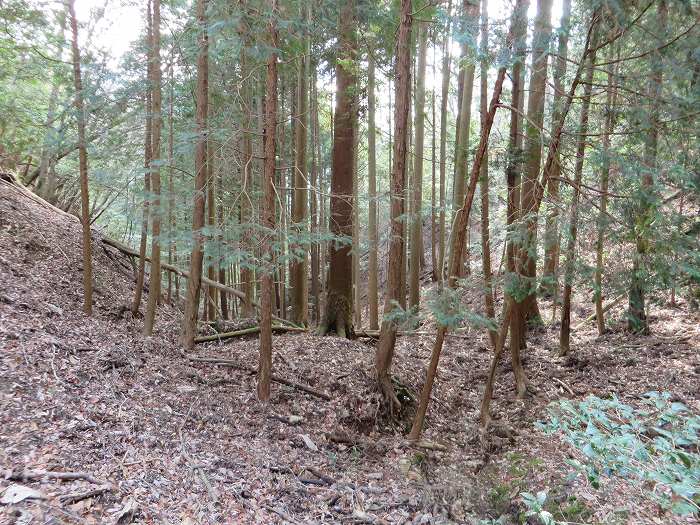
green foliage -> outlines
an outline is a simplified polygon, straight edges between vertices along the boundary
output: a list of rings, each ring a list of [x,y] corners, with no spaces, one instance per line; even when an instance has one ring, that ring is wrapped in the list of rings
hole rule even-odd
[[[697,450],[700,443],[700,417],[689,410],[684,404],[672,401],[669,393],[649,392],[645,396],[641,407],[636,408],[622,402],[615,396],[608,400],[590,396],[578,403],[565,400],[552,404],[549,409],[549,422],[537,424],[546,433],[562,433],[566,440],[582,452],[584,459],[568,461],[574,468],[585,475],[593,487],[600,488],[603,477],[616,476],[640,480],[648,495],[664,508],[681,515],[697,514],[700,509],[700,455]]]

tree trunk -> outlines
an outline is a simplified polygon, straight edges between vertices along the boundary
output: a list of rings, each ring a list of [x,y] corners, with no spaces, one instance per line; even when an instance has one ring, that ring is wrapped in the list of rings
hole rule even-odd
[[[368,280],[369,323],[371,331],[379,329],[378,314],[378,241],[377,218],[376,154],[376,128],[375,71],[374,56],[370,53],[368,60],[368,83],[367,87],[368,95],[368,166],[369,222],[369,257]]]
[[[146,54],[146,76],[145,111],[144,158],[144,195],[142,223],[139,252],[139,262],[135,292],[131,310],[133,316],[139,312],[145,279],[145,259],[146,255],[150,214],[149,203],[151,188],[151,179],[150,174],[152,150],[152,92],[151,88],[152,76],[152,62],[151,58],[152,40],[152,8],[151,0],[148,0],[146,12],[147,19]]]
[[[335,331],[339,337],[353,337],[352,246],[347,242],[352,238],[353,222],[353,204],[352,200],[354,144],[356,119],[356,75],[355,71],[356,57],[355,13],[354,0],[346,0],[341,7],[339,26],[339,56],[336,65],[336,103],[335,107],[329,227],[331,234],[336,238],[329,246],[330,267],[328,272],[326,310],[321,332]]]
[[[319,239],[320,229],[320,209],[323,205],[323,199],[321,190],[321,183],[319,175],[320,147],[318,112],[318,106],[316,62],[314,62],[313,67],[311,93],[312,145],[312,170],[311,221],[313,243],[311,249],[311,294],[313,298],[313,319],[318,324],[320,317],[320,293],[321,273],[320,263],[321,247]]]
[[[196,145],[194,162],[195,170],[195,181],[192,231],[193,237],[193,245],[190,261],[190,278],[187,284],[187,293],[182,332],[182,345],[187,350],[193,350],[199,309],[203,260],[203,245],[204,241],[202,230],[205,225],[205,198],[207,171],[208,101],[208,36],[206,12],[207,6],[207,0],[197,0],[196,13],[200,31],[198,43],[196,102],[196,127],[198,136]]]
[[[173,265],[177,257],[177,245],[175,241],[176,215],[176,199],[174,187],[174,171],[173,167],[174,159],[174,120],[173,116],[174,102],[174,43],[171,49],[169,78],[170,88],[169,98],[168,121],[168,195],[168,263]],[[167,299],[168,303],[172,304],[172,275],[168,272],[168,286]],[[177,275],[175,279],[177,283]]]
[[[442,72],[440,119],[440,205],[439,232],[438,267],[437,275],[439,286],[442,286],[443,281],[445,257],[446,217],[445,218],[446,197],[447,139],[447,124],[448,118],[447,111],[447,107],[449,95],[450,73],[451,58],[450,47],[450,41],[451,17],[448,17],[443,45]],[[452,0],[448,0],[447,14],[451,14]]]
[[[420,277],[421,255],[423,251],[422,203],[423,167],[425,115],[425,77],[427,65],[427,37],[428,29],[426,23],[420,21],[417,26],[418,54],[417,60],[414,127],[415,137],[414,164],[412,184],[412,202],[411,219],[409,307],[418,311],[420,300]]]
[[[510,349],[515,362],[520,363],[519,350],[525,347],[525,324],[521,299],[521,279],[517,261],[519,257],[518,243],[514,240],[520,217],[520,187],[522,175],[523,160],[521,127],[524,104],[524,66],[526,51],[527,13],[529,6],[529,0],[518,0],[513,14],[515,61],[512,71],[512,92],[510,122],[508,149],[508,161],[505,170],[508,196],[507,205],[507,226],[509,234],[506,244],[506,268],[508,276],[504,289],[504,296],[512,300],[510,320]],[[523,377],[519,370],[515,377]]]
[[[268,401],[270,396],[270,385],[272,373],[272,316],[273,268],[270,264],[272,260],[272,248],[270,240],[274,235],[275,223],[274,204],[276,160],[277,78],[277,60],[278,34],[276,23],[277,0],[272,0],[272,11],[269,22],[270,42],[271,51],[267,63],[265,110],[263,200],[261,208],[261,223],[265,230],[261,244],[262,257],[266,267],[261,272],[260,342],[257,391],[258,399],[264,402]]]
[[[523,231],[521,236],[524,240],[523,251],[526,255],[523,273],[527,287],[527,294],[522,304],[525,320],[538,323],[542,321],[536,299],[537,231],[537,221],[534,215],[534,191],[539,177],[542,152],[542,130],[544,119],[544,106],[547,77],[547,69],[551,31],[551,14],[552,0],[538,0],[532,48],[532,74],[530,80],[526,123],[525,128],[525,175],[523,180],[521,196],[521,216]]]
[[[216,147],[210,134],[208,134],[206,171],[207,175],[206,187],[207,197],[207,226],[209,230],[209,234],[206,239],[207,265],[207,276],[210,281],[215,281],[217,277],[217,268],[220,262],[215,259],[213,252],[214,241],[216,237],[214,231],[216,224],[216,196],[215,173],[215,153]],[[217,289],[208,285],[206,289],[205,303],[206,319],[213,322],[217,318],[218,298]],[[215,114],[211,109],[212,105],[209,104],[210,114]]]
[[[309,38],[307,34],[304,39],[304,53],[298,60],[298,73],[296,107],[295,113],[299,116],[295,124],[295,151],[294,194],[292,220],[293,233],[298,237],[306,237],[308,232],[307,219],[307,188],[308,184],[306,160],[307,156],[307,132],[309,119],[307,114],[308,96],[307,65],[308,61],[307,54],[310,49]],[[292,292],[292,321],[301,326],[308,326],[308,261],[306,244],[302,244],[295,249],[292,260],[290,276]],[[307,22],[310,18],[307,11]]]
[[[452,242],[448,272],[448,286],[453,289],[457,282],[457,270],[461,260],[461,249],[464,245],[473,200],[481,171],[481,164],[485,158],[489,137],[499,102],[506,71],[505,67],[501,67],[498,72],[488,112],[484,120],[484,124],[479,143],[474,159],[469,179],[469,183],[463,204],[459,211],[454,225],[455,231],[452,237]],[[434,381],[436,376],[441,352],[448,326],[440,324],[438,328],[436,337],[433,347],[424,385],[421,394],[419,404],[408,439],[412,441],[417,441],[421,435]],[[508,39],[510,42],[512,35],[512,27]]]
[[[558,292],[560,239],[558,226],[559,218],[559,180],[561,172],[560,155],[558,151],[552,166],[552,172],[549,179],[547,191],[552,203],[547,212],[545,231],[545,256],[542,277],[542,284],[541,289],[543,294],[548,297],[552,297],[556,306]],[[552,114],[552,129],[559,120],[564,92],[563,82],[566,74],[568,53],[568,42],[570,26],[571,0],[564,0],[562,13],[558,35],[558,55],[554,60],[554,72],[553,76],[554,88],[554,94]]]
[[[391,414],[401,407],[400,403],[394,391],[390,376],[390,370],[394,352],[397,328],[396,323],[385,317],[394,312],[401,295],[401,270],[404,265],[404,224],[403,220],[407,148],[407,129],[410,101],[410,67],[411,63],[410,48],[412,21],[412,0],[401,0],[397,46],[397,54],[395,66],[395,84],[396,94],[395,99],[394,128],[393,159],[390,194],[390,227],[389,250],[387,265],[387,281],[384,305],[385,319],[382,320],[380,336],[375,355],[375,367],[378,384]]]
[[[489,186],[488,145],[481,166],[480,176],[481,218],[481,232],[482,266],[484,282],[484,297],[486,317],[495,322],[495,311],[492,284],[492,279],[489,213]],[[487,124],[488,108],[488,0],[482,0],[481,68],[480,75],[480,92],[481,132],[482,136]],[[489,330],[492,347],[496,348],[498,335],[495,330]]]
[[[615,68],[614,64],[609,64],[607,75],[608,85],[606,97],[605,116],[605,129],[602,141],[602,166],[600,180],[600,208],[598,217],[596,247],[595,298],[596,320],[599,335],[604,335],[605,327],[602,287],[604,241],[607,221],[608,186],[610,169],[610,143],[615,124],[616,91],[615,84]]]
[[[152,39],[151,43],[152,77],[151,91],[152,97],[152,114],[151,118],[152,126],[151,160],[150,167],[151,187],[153,194],[153,202],[151,248],[151,262],[148,299],[144,324],[144,336],[152,336],[157,306],[159,301],[161,289],[161,249],[160,245],[161,225],[161,204],[160,154],[162,121],[161,112],[161,76],[160,45],[160,0],[152,0],[153,4]]]
[[[629,294],[628,327],[630,331],[649,334],[649,327],[645,308],[646,266],[645,258],[649,247],[651,225],[652,221],[654,195],[654,174],[657,169],[657,156],[659,132],[659,121],[661,90],[663,77],[663,62],[660,50],[650,54],[650,74],[648,86],[648,94],[650,106],[647,121],[647,132],[645,138],[641,179],[639,210],[635,225],[636,235],[636,241]],[[668,15],[668,6],[665,0],[660,0],[657,6],[657,15],[658,33],[665,35],[667,31]],[[662,37],[659,41],[665,41]]]
[[[559,356],[566,356],[570,350],[571,298],[575,264],[579,211],[580,187],[582,180],[585,150],[588,130],[589,110],[590,106],[595,58],[595,50],[588,57],[589,63],[586,78],[580,116],[579,131],[577,143],[573,193],[570,215],[564,280],[564,290],[562,304],[562,314],[560,330]],[[591,41],[595,49],[596,43],[595,33]],[[594,29],[594,33],[598,32]]]
[[[89,205],[88,171],[86,143],[86,117],[84,104],[81,71],[81,59],[78,41],[78,27],[73,0],[67,0],[68,9],[71,21],[73,76],[75,92],[74,101],[77,117],[77,125],[79,148],[79,159],[82,233],[83,271],[84,300],[83,311],[88,316],[92,316],[92,292],[93,288],[92,277],[92,253]]]
[[[464,198],[466,181],[468,170],[468,155],[473,88],[475,72],[475,53],[469,49],[468,45],[465,41],[462,45],[461,69],[460,74],[462,80],[460,84],[460,101],[457,124],[455,150],[455,168],[453,214],[453,224]],[[478,30],[479,5],[478,0],[464,0],[463,8],[464,24],[464,29],[471,40],[476,41]],[[460,247],[463,258],[458,267],[458,278],[470,274],[469,251],[468,240],[466,250]]]

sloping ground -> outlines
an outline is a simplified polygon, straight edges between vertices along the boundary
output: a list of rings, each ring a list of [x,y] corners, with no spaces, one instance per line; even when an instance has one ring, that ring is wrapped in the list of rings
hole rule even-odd
[[[598,340],[591,329],[576,334],[573,358],[562,360],[551,358],[557,332],[543,330],[534,337],[525,362],[535,394],[525,402],[515,401],[508,363],[502,363],[494,403],[496,434],[479,436],[477,413],[490,355],[484,335],[476,332],[447,341],[427,423],[426,439],[447,445],[447,451],[409,448],[403,441],[412,413],[411,401],[399,422],[389,426],[380,413],[371,373],[372,345],[305,335],[274,336],[274,374],[329,394],[330,402],[275,382],[270,405],[262,407],[255,399],[255,377],[243,369],[256,367],[257,339],[199,346],[197,354],[231,360],[233,368],[191,361],[178,349],[179,312],[165,305],[159,309],[156,336],[146,341],[141,335],[141,321],[122,314],[134,291],[130,265],[115,251],[106,252],[95,233],[95,315],[87,319],[82,313],[80,224],[0,181],[0,471],[0,493],[13,484],[39,490],[43,498],[0,507],[0,522],[35,523],[336,523],[455,523],[500,516],[513,522],[522,508],[518,492],[558,487],[558,498],[579,501],[574,521],[634,523],[689,523],[693,521],[659,514],[632,483],[612,481],[596,492],[581,479],[567,483],[565,460],[573,451],[555,437],[544,436],[532,427],[548,402],[564,397],[581,398],[591,391],[601,396],[614,392],[631,403],[648,390],[666,390],[698,411],[700,363],[698,321],[673,310],[655,308],[653,337],[639,338],[615,331]],[[408,399],[420,387],[431,344],[430,336],[400,338],[394,370]],[[87,472],[94,480],[22,479],[22,471]],[[98,488],[105,493],[73,503],[60,497]]]

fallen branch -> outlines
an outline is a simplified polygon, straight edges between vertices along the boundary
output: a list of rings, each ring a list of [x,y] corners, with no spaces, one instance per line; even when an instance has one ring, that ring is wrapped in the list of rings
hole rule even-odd
[[[190,357],[189,360],[195,362],[208,363],[221,366],[225,366],[242,370],[252,374],[256,373],[255,369],[240,364],[236,361],[218,358],[196,357]],[[292,388],[303,391],[313,396],[330,401],[331,397],[324,392],[312,388],[308,386],[290,381],[274,375],[272,375],[271,380],[278,383],[283,384]]]
[[[248,335],[259,333],[261,327],[257,326],[252,327],[240,330],[220,333],[212,335],[196,337],[194,340],[195,343],[201,343],[205,342],[216,341]],[[271,330],[274,332],[304,332],[308,330],[302,327],[274,325]]]
[[[408,445],[412,447],[425,449],[430,450],[445,452],[448,450],[448,447],[439,443],[421,440],[416,442],[409,442]]]
[[[60,496],[59,500],[64,504],[67,505],[73,504],[83,500],[99,496],[108,492],[113,491],[113,486],[110,484],[106,484],[85,492],[75,493],[68,494]]]
[[[567,391],[573,396],[575,397],[576,395],[574,391],[564,382],[556,377],[552,377],[552,379],[553,379],[558,383]]]
[[[618,304],[627,296],[627,294],[623,294],[619,296],[614,300],[603,308],[602,313],[605,313]],[[594,313],[588,317],[584,320],[575,326],[574,326],[572,330],[578,330],[586,324],[596,318],[596,313]]]
[[[47,479],[55,479],[64,481],[83,480],[96,484],[104,484],[88,473],[84,472],[62,472],[42,470],[26,470],[22,471],[10,471],[5,475],[5,479],[13,481],[25,481]]]
[[[404,337],[409,336],[434,336],[434,332],[422,331],[398,331],[395,335]],[[359,330],[354,333],[358,337],[364,337],[369,338],[378,339],[380,334],[380,330]],[[471,339],[473,336],[465,334],[455,333],[444,334],[449,337],[458,338]]]

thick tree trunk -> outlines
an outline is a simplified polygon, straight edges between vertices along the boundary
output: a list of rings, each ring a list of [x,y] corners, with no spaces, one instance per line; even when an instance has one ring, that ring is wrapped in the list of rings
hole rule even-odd
[[[353,173],[354,143],[356,119],[356,53],[355,17],[354,0],[346,0],[341,7],[339,26],[340,32],[339,55],[336,67],[336,103],[335,107],[329,227],[331,233],[337,240],[330,243],[329,250],[330,263],[327,284],[326,314],[320,333],[334,331],[341,337],[353,337],[352,248],[348,241],[352,238],[353,224]]]
[[[93,288],[92,277],[92,249],[91,240],[88,174],[86,140],[86,121],[81,72],[81,59],[78,41],[78,27],[73,0],[67,0],[72,32],[72,54],[73,76],[75,92],[74,101],[77,117],[78,138],[81,206],[82,240],[83,262],[83,276],[84,298],[83,311],[87,316],[92,316],[92,292]]]
[[[411,186],[412,196],[410,252],[410,270],[409,307],[418,310],[420,301],[420,278],[421,256],[423,252],[422,217],[423,156],[424,151],[425,105],[425,77],[427,65],[427,35],[428,29],[426,23],[420,22],[418,26],[418,50],[416,80],[415,107],[415,124],[414,129],[415,135],[413,177]]]
[[[558,292],[560,239],[559,230],[559,180],[561,172],[560,159],[560,154],[557,152],[548,184],[547,192],[552,202],[547,212],[544,243],[545,251],[541,290],[545,296],[552,297],[556,306]],[[560,116],[564,90],[563,83],[567,68],[569,29],[570,31],[571,0],[564,0],[562,13],[558,35],[558,49],[557,56],[554,60],[554,72],[553,76],[554,90],[552,117],[552,127],[556,126]]]
[[[261,244],[261,253],[266,266],[261,272],[260,342],[257,391],[258,399],[265,402],[269,400],[272,371],[272,315],[273,269],[270,263],[272,259],[272,248],[270,240],[274,235],[275,224],[274,205],[274,186],[276,162],[277,77],[277,62],[278,34],[276,23],[277,0],[272,0],[272,9],[269,25],[271,51],[267,64],[265,110],[263,200],[261,208],[261,223],[265,230]]]
[[[541,318],[536,298],[537,234],[537,219],[534,213],[534,191],[539,177],[542,154],[542,131],[544,119],[544,106],[547,78],[549,43],[551,36],[551,14],[552,0],[537,0],[537,11],[532,48],[532,74],[530,80],[526,123],[525,128],[525,172],[523,180],[521,196],[521,211],[523,247],[523,252],[526,256],[523,272],[527,286],[527,295],[522,303],[524,317],[529,321],[540,322]]]
[[[482,266],[484,285],[484,300],[486,317],[495,322],[495,311],[492,284],[492,279],[489,213],[489,179],[488,150],[487,146],[481,166],[479,185],[480,185],[481,209],[481,232]],[[487,124],[488,110],[488,0],[482,0],[481,68],[480,73],[480,94],[481,134],[483,135]],[[492,347],[496,348],[498,335],[495,330],[489,330]]]
[[[198,43],[196,102],[196,125],[198,136],[195,151],[195,182],[192,230],[193,238],[193,245],[190,261],[190,278],[187,284],[187,293],[182,332],[182,345],[187,350],[192,350],[194,346],[199,306],[203,260],[203,245],[204,241],[202,230],[205,225],[205,199],[207,171],[208,101],[208,47],[209,43],[206,14],[207,0],[197,0],[196,11],[200,32]]]
[[[580,116],[579,133],[577,144],[573,194],[570,214],[564,281],[564,290],[562,304],[562,312],[560,332],[559,356],[566,356],[570,350],[571,299],[575,264],[579,211],[580,187],[582,180],[588,125],[595,57],[595,51],[588,56],[589,63],[586,78]],[[594,49],[596,44],[596,38],[592,37],[592,42]]]
[[[149,292],[143,330],[145,336],[152,336],[157,306],[160,298],[161,286],[161,249],[160,245],[161,225],[161,200],[160,155],[162,120],[161,113],[161,72],[160,49],[160,0],[153,0],[153,8],[152,39],[151,43],[152,77],[151,91],[152,95],[152,114],[151,118],[152,126],[151,158],[150,167],[151,187],[153,195],[153,202],[151,246],[151,266],[149,286]]]
[[[396,323],[385,316],[393,313],[401,295],[401,273],[404,266],[404,206],[407,148],[407,130],[410,102],[410,68],[411,64],[410,47],[412,20],[412,0],[401,0],[395,69],[395,85],[396,93],[395,100],[393,158],[390,193],[390,227],[389,250],[387,265],[387,281],[384,304],[385,318],[382,322],[380,336],[375,355],[375,368],[378,384],[391,414],[400,408],[400,403],[394,391],[390,375],[391,364],[393,359],[397,328]]]
[[[377,191],[376,168],[376,111],[375,88],[375,67],[374,58],[371,53],[368,62],[368,88],[368,176],[369,213],[368,223],[369,231],[368,301],[369,305],[369,323],[371,331],[379,329],[378,286],[378,241],[377,218]]]

